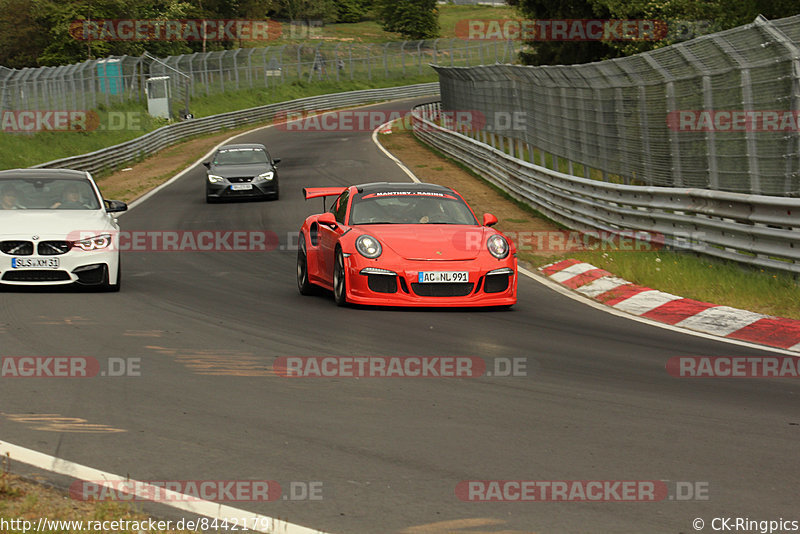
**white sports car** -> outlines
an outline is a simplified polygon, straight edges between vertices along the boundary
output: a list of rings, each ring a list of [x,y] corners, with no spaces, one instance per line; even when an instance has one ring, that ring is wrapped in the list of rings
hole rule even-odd
[[[104,200],[96,184],[88,172],[63,169],[17,169],[0,172],[0,286],[23,285],[36,286],[74,284],[92,286],[109,291],[118,291],[121,283],[119,252],[119,227],[113,213],[127,210],[127,205],[121,201]]]

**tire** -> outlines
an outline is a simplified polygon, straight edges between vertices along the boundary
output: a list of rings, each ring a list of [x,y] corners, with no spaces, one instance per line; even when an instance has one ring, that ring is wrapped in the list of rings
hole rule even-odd
[[[308,276],[308,265],[306,252],[305,239],[301,232],[298,244],[297,265],[297,281],[298,289],[301,295],[312,295],[315,291],[315,286],[310,283]]]
[[[338,306],[347,306],[346,293],[346,277],[344,267],[344,258],[341,249],[337,249],[335,255],[335,261],[333,277],[333,288],[334,300]]]
[[[118,266],[117,280],[115,284],[111,284],[109,279],[110,273],[107,266],[104,281],[101,286],[101,291],[106,292],[119,292],[121,288],[122,274],[121,262]]]

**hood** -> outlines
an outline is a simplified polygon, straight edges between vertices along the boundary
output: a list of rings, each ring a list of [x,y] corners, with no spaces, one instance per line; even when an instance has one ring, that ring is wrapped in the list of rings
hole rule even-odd
[[[409,260],[471,260],[476,258],[484,246],[487,228],[479,226],[432,224],[398,224],[396,225],[362,225],[358,228],[360,232],[370,234],[379,240],[384,247],[389,248],[402,257]]]
[[[271,170],[275,170],[268,164],[263,163],[259,164],[225,165],[218,166],[212,165],[208,172],[212,174],[226,178],[235,177],[254,177]]]
[[[35,234],[41,239],[61,239],[72,238],[79,233],[111,231],[117,230],[105,210],[49,210],[22,209],[18,210],[0,210],[0,239],[19,239],[30,240]]]

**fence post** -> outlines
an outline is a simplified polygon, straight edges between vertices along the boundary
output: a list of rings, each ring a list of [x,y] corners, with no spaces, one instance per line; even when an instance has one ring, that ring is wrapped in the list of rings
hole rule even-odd
[[[683,46],[677,46],[677,50],[695,70],[701,73],[702,87],[703,106],[705,110],[713,110],[714,108],[712,80],[705,67],[692,51]],[[705,133],[709,179],[708,188],[715,190],[719,190],[720,185],[719,180],[716,139],[716,135],[712,128]]]
[[[404,40],[401,45],[400,51],[401,59],[401,68],[403,77],[405,77],[406,72],[405,67],[405,54],[404,49],[407,42],[407,41]]]
[[[791,101],[788,105],[791,110],[800,110],[800,46],[783,32],[761,15],[757,16],[755,24],[765,31],[786,49],[791,60],[792,94]],[[800,185],[800,167],[796,178],[794,175],[793,162],[797,160],[796,154],[800,154],[800,134],[797,130],[787,135],[788,146],[785,171],[784,192],[792,191],[793,181],[797,180]],[[789,154],[795,154],[795,157],[788,157]]]
[[[749,110],[754,108],[754,102],[750,70],[747,66],[748,64],[744,57],[732,46],[725,39],[714,39],[713,42],[729,57],[738,64],[741,79],[742,97],[742,106],[744,110]],[[751,194],[761,194],[762,190],[760,175],[759,171],[758,152],[754,129],[748,127],[745,132],[745,137],[747,149],[748,173]]]

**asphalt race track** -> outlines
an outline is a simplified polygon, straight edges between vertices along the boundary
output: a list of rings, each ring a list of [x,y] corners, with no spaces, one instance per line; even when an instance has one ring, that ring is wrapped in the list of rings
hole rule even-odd
[[[758,356],[772,353],[666,330],[604,313],[520,276],[519,303],[510,311],[357,309],[336,307],[330,294],[302,298],[296,289],[293,238],[304,218],[322,208],[319,199],[304,202],[301,188],[379,181],[408,181],[406,175],[373,145],[369,132],[288,132],[269,128],[240,137],[236,142],[264,142],[280,162],[281,200],[206,205],[202,164],[120,218],[127,231],[272,231],[281,245],[267,252],[124,252],[124,284],[119,294],[60,291],[6,291],[0,294],[0,356],[88,356],[105,363],[110,358],[138,358],[142,376],[79,378],[1,378],[0,440],[137,480],[275,480],[286,490],[292,482],[322,481],[322,500],[226,503],[233,506],[332,533],[537,532],[596,532],[665,533],[694,532],[691,521],[727,517],[800,520],[798,501],[800,418],[797,382],[786,379],[674,379],[664,369],[670,356]],[[487,359],[526,358],[527,376],[465,378],[283,378],[272,374],[273,361],[280,356],[352,356],[473,356]],[[670,496],[658,502],[461,502],[454,493],[459,482],[471,480],[603,481],[666,481]],[[84,424],[31,423],[23,414],[41,414],[85,420]],[[707,500],[681,500],[675,491],[678,483],[708,490]],[[374,107],[395,110],[413,105],[407,101]]]

